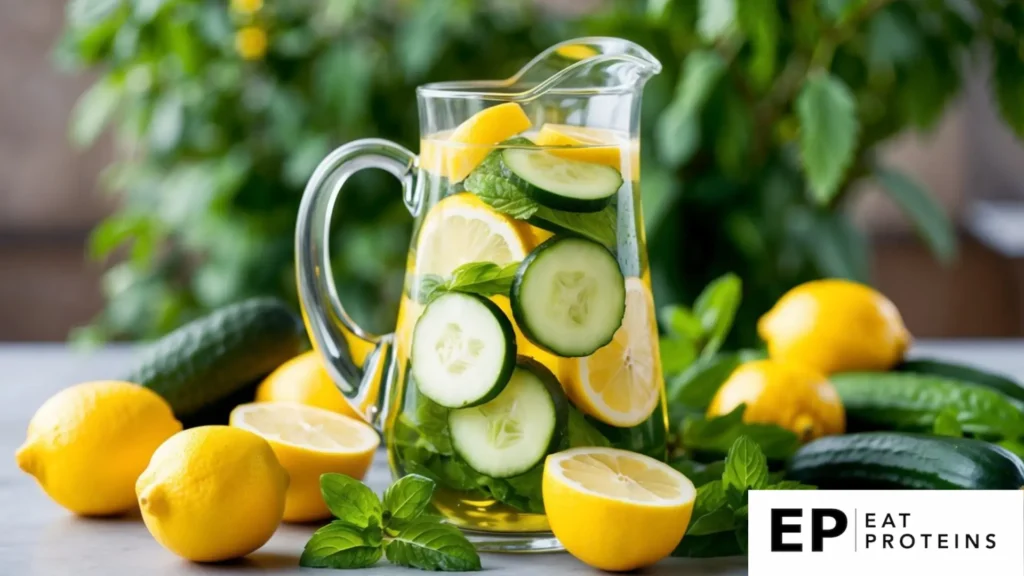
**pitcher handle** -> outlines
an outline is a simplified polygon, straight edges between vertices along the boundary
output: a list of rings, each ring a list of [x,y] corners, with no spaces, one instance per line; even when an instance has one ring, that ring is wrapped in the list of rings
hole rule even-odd
[[[336,149],[319,164],[307,184],[300,205],[296,229],[296,268],[298,290],[304,322],[315,347],[325,361],[328,372],[350,406],[368,422],[379,430],[388,395],[381,385],[391,379],[390,351],[394,334],[376,335],[361,328],[346,312],[336,290],[330,257],[330,222],[341,189],[350,176],[361,169],[374,168],[385,170],[401,181],[405,204],[414,216],[418,208],[418,196],[415,185],[417,158],[412,152],[392,142],[381,139],[363,139],[348,143]],[[354,338],[373,346],[360,367],[354,360],[345,331]]]

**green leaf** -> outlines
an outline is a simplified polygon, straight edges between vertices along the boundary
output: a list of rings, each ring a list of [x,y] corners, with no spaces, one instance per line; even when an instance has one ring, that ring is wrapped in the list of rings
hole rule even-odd
[[[83,148],[89,146],[96,140],[116,114],[122,98],[122,84],[110,76],[93,84],[77,101],[71,115],[70,126],[70,138],[75,145]]]
[[[124,0],[71,0],[66,7],[66,12],[68,24],[73,27],[90,27],[95,26],[111,16],[124,4]]]
[[[659,339],[659,354],[662,366],[662,370],[665,376],[674,376],[683,372],[692,365],[698,356],[695,342],[687,339],[670,337]]]
[[[376,527],[377,543],[372,545],[371,539],[360,529],[340,521],[334,521],[315,532],[306,545],[298,563],[303,567],[344,569],[363,568],[373,565],[381,558],[382,552],[380,545],[380,530]]]
[[[1002,447],[1023,460],[1024,460],[1024,443],[1018,440],[1001,440],[997,445]]]
[[[737,6],[737,19],[741,28],[749,38],[753,52],[749,65],[749,74],[756,88],[763,89],[769,85],[775,74],[779,36],[782,25],[777,2],[773,0],[741,0]]]
[[[723,483],[728,501],[734,509],[746,504],[747,491],[751,489],[760,489],[768,484],[768,472],[767,459],[756,443],[746,436],[742,436],[734,442],[727,455],[723,479]]]
[[[1024,81],[1024,61],[1015,43],[995,42],[993,46],[994,66],[992,82],[994,95],[1002,117],[1019,138],[1024,138]]]
[[[872,17],[868,23],[867,36],[867,58],[870,68],[877,70],[910,63],[918,54],[921,48],[921,41],[918,28],[915,24],[904,17],[903,12],[887,8],[880,11]]]
[[[724,507],[728,504],[724,485],[721,480],[716,480],[706,484],[698,489],[694,505],[693,516],[702,516]],[[724,473],[724,461],[722,464],[722,470]]]
[[[583,414],[573,407],[569,407],[568,427],[569,447],[573,448],[578,447],[611,447],[610,441],[588,421]]]
[[[698,518],[692,522],[686,532],[686,537],[707,535],[722,532],[732,532],[736,527],[736,520],[733,511],[725,507],[721,507]]]
[[[678,377],[670,381],[667,387],[667,398],[670,405],[680,404],[701,412],[706,410],[720,387],[732,373],[742,362],[741,356],[736,353],[724,353],[708,357],[701,358]]]
[[[148,131],[149,142],[153,150],[157,152],[167,152],[173,149],[181,139],[184,127],[184,104],[180,96],[175,92],[171,92],[164,95],[159,99],[154,107]]]
[[[541,206],[529,197],[517,186],[509,180],[497,174],[490,174],[479,169],[471,173],[465,182],[465,189],[477,195],[482,200],[496,210],[517,219],[526,219],[537,213]]]
[[[459,529],[452,525],[432,520],[411,521],[397,536],[385,544],[385,555],[390,562],[397,565],[429,570],[452,571],[476,571],[481,569],[480,559],[475,549]]]
[[[740,301],[742,290],[742,283],[739,277],[734,274],[729,273],[709,283],[698,297],[694,305],[694,313],[700,320],[704,333],[708,335],[708,339],[701,353],[701,357],[709,357],[714,355],[720,348],[732,326]]]
[[[955,258],[957,250],[956,232],[951,220],[929,192],[908,176],[892,169],[881,168],[876,171],[876,180],[908,218],[932,252],[941,262],[948,263]]]
[[[749,513],[747,505],[735,510],[735,521],[736,527],[735,532],[737,543],[744,554],[746,554],[748,550],[748,529],[749,525],[748,518]]]
[[[761,488],[763,490],[812,490],[816,489],[814,486],[803,484],[799,482],[790,480],[784,480],[777,483]]]
[[[679,545],[672,554],[673,557],[698,558],[727,557],[740,556],[743,552],[737,540],[732,532],[720,533],[702,536],[687,536],[683,538]]]
[[[724,467],[724,460],[715,461],[707,464],[698,462],[685,458],[678,458],[667,462],[670,466],[680,472],[690,480],[698,489],[709,483],[720,480]]]
[[[530,223],[539,227],[558,232],[567,230],[575,233],[611,248],[617,246],[617,214],[615,208],[610,205],[598,212],[592,213],[575,213],[552,209],[547,207],[539,205]]]
[[[664,328],[671,334],[677,337],[690,340],[699,340],[703,337],[704,331],[701,320],[686,307],[681,305],[668,305],[661,308],[658,313],[659,320]]]
[[[843,183],[845,172],[853,161],[858,137],[858,123],[855,99],[844,82],[826,73],[821,72],[812,75],[807,79],[796,101],[796,108],[800,123],[800,148],[804,170],[808,179],[814,200],[820,205],[827,205],[835,198]]]
[[[389,519],[408,520],[415,518],[421,514],[430,503],[435,485],[432,480],[416,474],[410,474],[403,477],[394,483],[385,490],[383,500],[383,509]]]
[[[719,54],[710,50],[697,50],[690,53],[684,62],[680,78],[673,101],[662,114],[657,123],[655,135],[659,156],[663,162],[673,167],[678,166],[686,162],[696,150],[699,143],[699,113],[726,70],[726,63]]]
[[[863,283],[869,283],[869,249],[865,237],[854,225],[844,212],[822,212],[811,217],[809,228],[802,233],[805,246],[820,275],[826,277],[848,279]]]
[[[736,0],[700,0],[699,8],[698,31],[702,38],[707,41],[714,41],[720,39],[734,28],[736,17]],[[740,0],[744,2],[749,0]]]
[[[422,303],[427,304],[446,292],[460,292],[477,294],[482,296],[503,295],[508,295],[518,267],[518,262],[501,266],[491,262],[471,262],[458,267],[454,270],[449,278],[443,279],[435,275],[426,275],[420,279],[419,285],[416,293],[418,300]]]
[[[334,517],[343,522],[359,528],[365,528],[375,521],[378,526],[382,523],[382,507],[379,499],[370,489],[361,482],[343,474],[331,473],[325,473],[320,478],[321,493],[325,503]]]

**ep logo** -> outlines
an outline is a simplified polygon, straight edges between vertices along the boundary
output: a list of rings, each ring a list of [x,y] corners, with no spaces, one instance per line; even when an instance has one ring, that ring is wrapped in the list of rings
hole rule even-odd
[[[835,538],[845,533],[849,524],[849,520],[843,511],[832,508],[812,508],[807,515],[802,508],[771,508],[770,513],[771,522],[770,535],[771,539],[770,548],[771,552],[804,552],[803,539],[797,536],[791,536],[787,538],[787,534],[802,535],[805,520],[809,517],[810,552],[822,552],[824,548],[824,540],[830,538]]]

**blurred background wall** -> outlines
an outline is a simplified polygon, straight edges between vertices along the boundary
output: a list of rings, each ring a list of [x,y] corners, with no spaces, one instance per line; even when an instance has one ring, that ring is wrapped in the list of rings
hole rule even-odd
[[[112,155],[110,142],[103,142],[86,153],[73,150],[67,140],[67,120],[76,99],[90,79],[58,73],[51,62],[51,52],[64,19],[65,3],[59,0],[41,0],[30,3],[0,3],[0,341],[63,340],[72,327],[87,323],[102,307],[100,284],[101,266],[86,259],[83,247],[89,231],[112,207],[97,187],[97,177]],[[875,251],[871,279],[898,304],[911,330],[919,337],[1007,337],[1024,335],[1024,266],[1014,259],[1014,241],[1001,238],[1024,228],[1024,223],[1001,203],[986,211],[984,202],[1024,199],[1024,150],[996,118],[985,86],[987,71],[980,68],[938,127],[928,134],[907,134],[886,146],[885,156],[930,186],[958,224],[962,245],[957,262],[944,268],[922,246],[899,211],[879,193],[860,196],[854,210],[857,226],[868,231]]]

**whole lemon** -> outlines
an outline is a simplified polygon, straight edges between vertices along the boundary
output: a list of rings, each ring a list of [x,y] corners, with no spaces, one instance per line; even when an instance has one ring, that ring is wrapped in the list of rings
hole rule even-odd
[[[774,424],[793,432],[804,442],[826,435],[841,434],[845,431],[845,411],[838,393],[824,375],[804,366],[772,360],[759,360],[746,363],[737,368],[717,392],[708,408],[708,416],[713,417],[728,414],[741,404],[746,404],[743,420],[748,423]]]
[[[16,452],[17,465],[24,471],[34,476],[45,492],[60,505],[77,514],[91,516],[111,515],[128,511],[135,506],[134,485],[153,453],[163,441],[182,429],[166,401],[153,391],[131,383],[116,381],[99,381],[80,384],[61,391],[45,402],[30,420],[25,443]]]
[[[827,279],[805,283],[790,290],[758,322],[758,332],[767,344],[770,358],[806,365],[824,374],[860,370],[887,370],[900,361],[912,340],[896,307],[889,299],[870,287],[846,280]]]
[[[278,462],[269,444],[256,434],[227,426],[204,426],[183,431],[173,436],[157,449],[149,465],[138,479],[136,493],[145,524],[156,540],[167,549],[189,560],[200,562],[214,562],[240,557],[255,551],[269,540],[281,522],[289,479],[285,470]]]
[[[309,351],[293,358],[276,369],[262,381],[256,390],[256,402],[294,402],[321,408],[356,418],[362,419],[348,403],[325,369],[323,361],[316,351]]]

